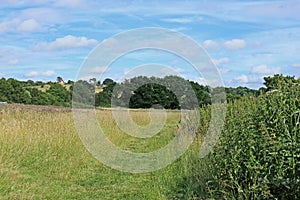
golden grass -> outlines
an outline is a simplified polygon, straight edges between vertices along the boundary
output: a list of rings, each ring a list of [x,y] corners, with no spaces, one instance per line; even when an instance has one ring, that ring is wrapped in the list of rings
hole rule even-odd
[[[188,157],[162,170],[146,174],[129,174],[110,169],[94,159],[84,146],[78,136],[70,109],[60,109],[56,107],[9,105],[2,105],[0,109],[0,199],[123,199],[167,199],[168,190],[177,184],[174,180],[189,172],[189,167],[180,167],[187,164]],[[97,117],[101,126],[110,140],[116,145],[124,149],[137,152],[151,152],[164,146],[171,140],[176,132],[180,116],[179,112],[167,111],[167,122],[160,133],[149,139],[136,138],[128,135],[119,130],[112,118],[111,110],[106,109],[97,109]],[[149,121],[148,111],[132,110],[130,114],[133,120],[141,125],[147,125]]]

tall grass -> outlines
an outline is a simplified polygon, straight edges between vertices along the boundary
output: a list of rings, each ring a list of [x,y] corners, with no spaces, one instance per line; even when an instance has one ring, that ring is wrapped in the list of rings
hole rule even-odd
[[[61,112],[49,109],[44,111],[38,107],[29,107],[25,109],[18,106],[2,106],[0,112],[0,199],[168,199],[173,197],[172,189],[176,190],[179,182],[184,182],[182,178],[190,173],[190,167],[196,155],[196,151],[191,150],[173,164],[161,170],[145,174],[133,174],[116,171],[105,166],[93,158],[83,145],[78,136],[73,122],[72,113],[67,111]],[[164,146],[173,136],[179,120],[179,112],[167,112],[167,122],[161,133],[147,141],[122,134],[112,119],[111,112],[106,110],[97,110],[97,116],[101,125],[106,132],[109,139],[122,148],[137,152],[149,152]],[[148,113],[143,111],[135,111],[130,114],[134,120],[141,124],[147,124],[149,120]]]
[[[229,104],[226,122],[222,135],[214,152],[211,156],[210,164],[214,169],[213,178],[208,185],[209,192],[213,198],[230,199],[299,199],[300,189],[300,120],[300,84],[291,83],[282,85],[277,89],[257,98],[245,98]]]
[[[226,122],[220,138],[212,153],[203,159],[199,159],[199,150],[208,128],[210,117],[210,108],[202,108],[198,133],[195,141],[187,152],[174,163],[161,170],[150,173],[140,174],[132,174],[118,171],[108,168],[93,158],[83,145],[78,136],[73,122],[72,113],[66,110],[62,112],[32,108],[27,109],[17,106],[0,106],[0,199],[299,199],[300,189],[300,88],[299,84],[290,83],[283,85],[278,89],[256,98],[243,98],[227,104]],[[167,112],[167,122],[159,134],[149,139],[140,139],[129,136],[120,131],[115,123],[109,110],[98,110],[96,116],[107,137],[115,144],[125,150],[136,152],[150,152],[165,146],[174,136],[177,130],[180,117],[180,112]],[[147,125],[150,121],[147,111],[132,111],[131,118],[139,125]]]

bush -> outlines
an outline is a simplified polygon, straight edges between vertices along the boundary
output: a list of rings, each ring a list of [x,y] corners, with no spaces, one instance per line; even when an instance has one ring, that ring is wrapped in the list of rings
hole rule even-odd
[[[208,190],[213,198],[232,199],[299,199],[300,189],[300,133],[300,84],[291,81],[278,86],[278,89],[269,92],[258,98],[243,98],[228,104],[226,122],[223,132],[214,152],[211,156],[211,165],[214,170],[212,180],[208,182]]]

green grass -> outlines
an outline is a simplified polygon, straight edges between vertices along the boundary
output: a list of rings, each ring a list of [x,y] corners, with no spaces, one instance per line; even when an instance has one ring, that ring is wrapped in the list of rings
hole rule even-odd
[[[256,98],[244,98],[228,103],[225,126],[219,139],[211,154],[203,159],[199,159],[199,150],[209,125],[210,117],[210,107],[200,109],[200,123],[195,140],[187,152],[172,164],[160,170],[149,173],[133,174],[118,171],[105,166],[91,156],[82,143],[76,131],[72,114],[69,109],[59,109],[55,107],[22,106],[12,105],[1,105],[0,110],[0,199],[299,199],[300,189],[300,87],[294,83],[282,85],[276,90]],[[134,152],[150,152],[165,146],[174,136],[177,131],[180,120],[180,113],[176,111],[168,111],[166,123],[161,132],[149,139],[140,139],[124,134],[117,126],[109,109],[97,109],[96,116],[107,137],[115,144],[123,149]],[[130,110],[131,117],[138,125],[146,125],[151,121],[146,110]]]
[[[0,199],[169,199],[176,193],[183,192],[177,189],[184,177],[188,177],[192,169],[190,162],[194,162],[198,152],[191,150],[173,164],[161,170],[150,173],[140,174],[133,174],[116,171],[105,166],[93,158],[83,145],[76,132],[71,112],[39,111],[37,107],[24,109],[10,106],[1,106],[0,123]],[[129,136],[122,136],[121,132],[114,132],[116,129],[108,110],[98,110],[97,115],[104,128],[112,133],[107,136],[123,148],[139,152],[146,151],[151,151],[164,145],[172,137],[177,127],[179,112],[168,112],[167,124],[157,138],[153,138],[146,142]],[[147,124],[148,117],[146,112],[132,112],[133,119]],[[194,143],[194,149],[198,148]]]

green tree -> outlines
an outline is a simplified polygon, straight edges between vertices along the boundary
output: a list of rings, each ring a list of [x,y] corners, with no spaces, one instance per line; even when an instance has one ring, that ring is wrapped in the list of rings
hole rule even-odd
[[[276,74],[272,77],[268,76],[269,77],[264,77],[264,84],[267,88],[266,91],[269,91],[280,88],[279,87],[279,85],[291,83],[296,83],[297,81],[294,76],[284,76],[281,74]]]
[[[114,81],[111,79],[110,78],[106,78],[103,82],[102,84],[106,86],[108,86],[110,84],[114,84]]]
[[[70,105],[71,99],[71,93],[63,86],[59,84],[55,83],[53,84],[51,84],[50,89],[47,90],[46,93],[50,94],[55,97],[56,101],[54,103],[55,105],[68,106]]]
[[[80,107],[81,106],[83,107],[88,106],[86,107],[94,106],[95,104],[95,86],[84,80],[80,80],[76,82],[75,82],[73,87],[72,88],[72,93],[73,103]]]
[[[56,80],[57,80],[57,83],[63,82],[63,78],[59,76],[58,76]]]
[[[111,100],[113,93],[114,88],[116,85],[116,83],[114,82],[112,82],[109,84],[105,87],[104,87],[102,92],[95,94],[95,104],[96,106],[107,107],[111,106]]]

